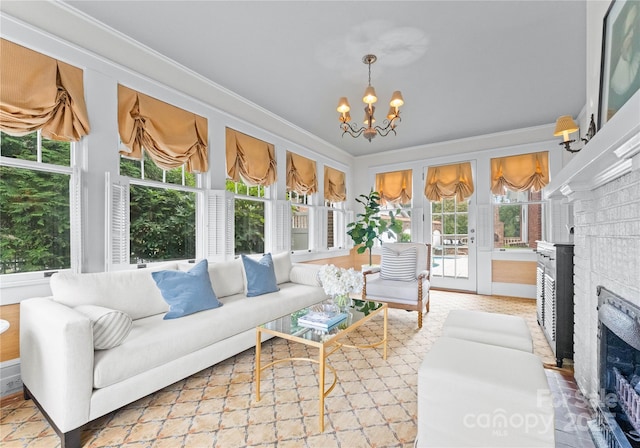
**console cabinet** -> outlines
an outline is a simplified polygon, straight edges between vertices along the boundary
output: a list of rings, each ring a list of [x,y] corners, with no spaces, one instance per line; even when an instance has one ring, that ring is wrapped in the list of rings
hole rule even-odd
[[[573,261],[574,248],[573,244],[551,243],[539,240],[537,247],[536,300],[537,319],[554,354],[557,366],[562,367],[564,359],[573,359],[574,304]]]

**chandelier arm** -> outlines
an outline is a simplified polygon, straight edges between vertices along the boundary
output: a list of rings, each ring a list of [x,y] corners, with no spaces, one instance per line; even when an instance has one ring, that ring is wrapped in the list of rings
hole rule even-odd
[[[344,134],[348,134],[353,137],[356,138],[360,136],[360,135],[367,129],[363,126],[358,129],[357,129],[353,126],[350,124],[346,123],[342,123],[340,127],[343,131],[342,137]]]
[[[383,137],[387,136],[389,133],[393,132],[394,135],[397,135],[395,128],[390,126],[390,123],[382,129],[380,126],[375,126],[375,128],[374,128],[379,135]]]

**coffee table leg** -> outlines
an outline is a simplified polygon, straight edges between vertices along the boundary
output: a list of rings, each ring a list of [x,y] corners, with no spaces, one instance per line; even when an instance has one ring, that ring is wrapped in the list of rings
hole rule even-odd
[[[319,428],[320,432],[324,432],[324,416],[325,380],[325,358],[324,345],[319,348]]]
[[[261,332],[258,327],[256,330],[256,341],[255,364],[256,389],[256,401],[260,401],[261,398],[260,393],[261,371]]]

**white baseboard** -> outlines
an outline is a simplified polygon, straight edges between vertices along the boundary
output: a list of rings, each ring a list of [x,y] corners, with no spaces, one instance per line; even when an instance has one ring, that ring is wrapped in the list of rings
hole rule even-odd
[[[22,391],[22,384],[20,366],[20,358],[6,361],[0,363],[0,397],[4,397]]]
[[[510,283],[501,283],[493,282],[491,295],[498,295],[532,299],[536,299],[536,285],[530,285]]]

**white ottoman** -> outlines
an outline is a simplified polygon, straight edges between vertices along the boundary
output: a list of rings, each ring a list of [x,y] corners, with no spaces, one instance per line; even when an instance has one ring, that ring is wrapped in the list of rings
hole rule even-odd
[[[452,310],[447,317],[443,326],[442,335],[462,339],[521,350],[526,352],[533,353],[533,343],[531,333],[524,319],[518,316],[467,310]]]
[[[477,447],[496,448],[555,447],[553,402],[541,361],[535,355],[521,351],[459,339],[443,337],[436,341],[425,357],[418,373],[418,447]]]

